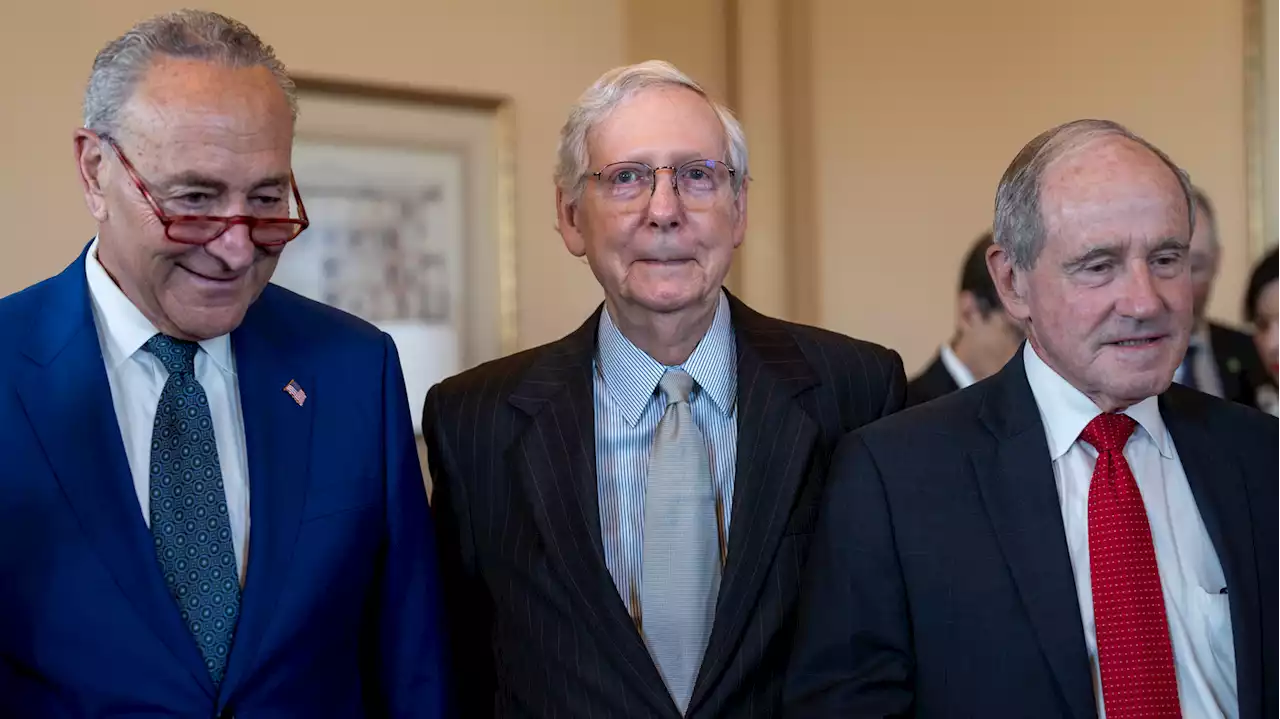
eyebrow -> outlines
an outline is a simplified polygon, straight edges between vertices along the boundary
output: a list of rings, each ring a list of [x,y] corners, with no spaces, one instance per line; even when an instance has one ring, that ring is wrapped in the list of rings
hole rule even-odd
[[[1151,248],[1151,252],[1156,252],[1175,249],[1187,251],[1190,247],[1190,241],[1170,237],[1162,240]]]
[[[1130,241],[1124,240],[1113,243],[1093,246],[1087,250],[1081,255],[1064,263],[1063,267],[1069,271],[1074,271],[1092,262],[1105,259],[1115,259],[1122,256]],[[1176,249],[1185,251],[1189,248],[1190,242],[1177,238],[1169,237],[1161,240],[1151,247],[1147,254]]]
[[[1091,247],[1082,254],[1063,263],[1063,267],[1069,271],[1073,271],[1093,262],[1104,259],[1115,259],[1122,254],[1121,242],[1113,244]]]
[[[179,173],[164,179],[157,185],[161,188],[170,191],[178,187],[197,187],[210,189],[218,193],[225,193],[229,188],[228,184],[222,180],[195,172],[190,171]],[[287,173],[271,176],[260,180],[252,186],[251,191],[268,187],[288,187],[291,178]]]

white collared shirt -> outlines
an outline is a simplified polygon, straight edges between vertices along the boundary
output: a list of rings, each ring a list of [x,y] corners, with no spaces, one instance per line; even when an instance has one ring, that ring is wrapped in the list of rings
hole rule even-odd
[[[1138,423],[1124,450],[1146,508],[1164,596],[1182,712],[1185,717],[1239,717],[1234,646],[1223,570],[1202,519],[1172,439],[1162,419],[1157,398],[1153,396],[1123,411]],[[1105,719],[1093,613],[1088,542],[1088,491],[1097,457],[1096,449],[1077,439],[1088,423],[1102,411],[1087,397],[1049,367],[1027,342],[1023,351],[1027,377],[1042,417],[1053,467],[1083,623],[1099,716]]]
[[[975,383],[974,376],[967,366],[960,360],[948,343],[944,343],[941,348],[939,354],[941,362],[959,389],[964,389]]]
[[[149,526],[150,461],[153,426],[161,392],[168,377],[167,369],[142,346],[158,331],[132,303],[109,276],[97,258],[98,241],[96,237],[86,255],[86,275],[93,313],[119,427],[142,516]],[[242,585],[245,577],[250,522],[247,456],[243,418],[230,335],[222,335],[199,343],[200,349],[195,358],[195,373],[208,398],[226,497],[234,550]]]

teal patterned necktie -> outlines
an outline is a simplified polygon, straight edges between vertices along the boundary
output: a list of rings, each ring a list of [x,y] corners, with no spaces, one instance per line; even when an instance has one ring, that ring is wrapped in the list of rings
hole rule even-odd
[[[223,482],[207,395],[194,374],[194,360],[199,345],[157,333],[143,347],[164,365],[169,375],[161,393],[153,427],[150,468],[150,520],[155,549],[168,588],[198,646],[215,684],[220,684],[224,674],[239,613],[240,589]]]

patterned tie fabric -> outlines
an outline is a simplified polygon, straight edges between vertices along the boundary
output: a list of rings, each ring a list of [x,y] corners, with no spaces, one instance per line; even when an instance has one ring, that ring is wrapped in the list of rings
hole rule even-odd
[[[1144,503],[1130,467],[1122,452],[1137,423],[1124,414],[1102,414],[1090,422],[1080,437],[1095,448],[1099,454],[1090,485],[1088,500],[1089,557],[1097,646],[1106,719],[1147,719],[1180,717],[1177,680],[1159,572]]]
[[[686,711],[711,632],[722,571],[719,534],[709,459],[704,439],[693,419],[688,399],[694,380],[682,370],[667,370],[659,384],[668,404],[657,428],[650,456],[646,484],[641,589],[642,634],[670,693],[682,714]]]
[[[240,588],[224,489],[207,395],[194,374],[194,360],[199,345],[158,334],[147,341],[143,348],[160,360],[169,374],[160,396],[153,427],[150,472],[150,519],[154,545],[165,582],[199,648],[216,685],[223,677],[239,612]]]

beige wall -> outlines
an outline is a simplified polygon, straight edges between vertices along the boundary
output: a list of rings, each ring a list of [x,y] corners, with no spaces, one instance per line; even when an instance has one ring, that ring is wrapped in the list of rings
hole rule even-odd
[[[990,224],[994,191],[1002,171],[1022,144],[1042,130],[1063,121],[1089,116],[1117,119],[1168,151],[1216,201],[1226,255],[1210,312],[1235,321],[1248,268],[1243,147],[1242,9],[1239,0],[1078,0],[1067,4],[1033,0],[977,0],[960,2],[855,3],[844,0],[810,0],[817,193],[819,275],[814,285],[824,325],[899,348],[910,372],[922,365],[950,333],[954,290],[960,260],[972,239]]]
[[[586,265],[567,256],[555,232],[550,177],[558,129],[571,102],[603,69],[652,56],[669,58],[734,105],[748,131],[754,161],[750,227],[733,284],[747,299],[772,313],[824,325],[899,348],[911,372],[924,363],[949,332],[958,263],[972,238],[989,225],[995,182],[1020,145],[1051,124],[1086,115],[1120,120],[1168,150],[1216,200],[1227,254],[1212,312],[1233,321],[1249,263],[1245,241],[1242,0],[1082,0],[1066,5],[1039,0],[865,3],[832,0],[366,0],[354,11],[321,18],[313,3],[228,0],[207,4],[250,23],[298,72],[510,96],[516,116],[519,331],[522,347],[544,342],[574,328],[601,295]],[[11,3],[0,15],[0,91],[7,102],[0,120],[0,212],[5,217],[0,296],[60,270],[93,232],[76,184],[69,142],[90,61],[99,46],[137,19],[175,6],[158,0]]]
[[[261,34],[293,70],[306,73],[508,96],[515,101],[519,327],[522,346],[544,341],[575,328],[601,295],[587,267],[569,257],[554,229],[554,196],[550,177],[559,127],[575,97],[602,71],[625,61],[622,4],[616,0],[434,0],[430,1],[366,0],[356,3],[213,1],[201,5],[239,18]],[[5,220],[0,268],[0,296],[60,271],[95,231],[79,194],[72,158],[70,135],[79,122],[81,95],[95,51],[138,19],[182,5],[162,0],[60,0],[56,2],[6,3],[0,24],[0,95],[6,99],[0,122],[0,214]],[[319,6],[339,8],[321,16]]]

